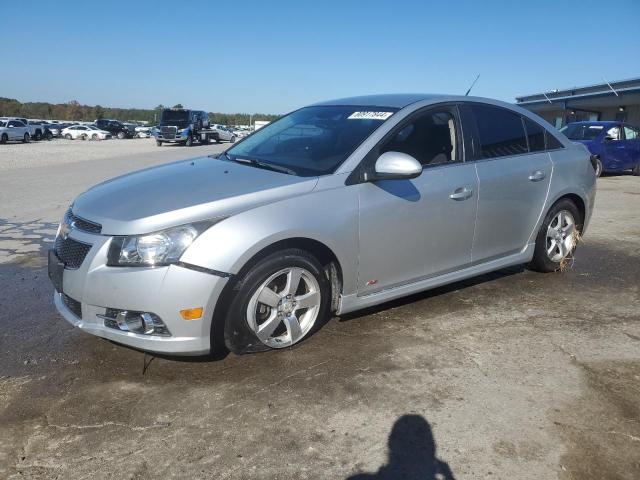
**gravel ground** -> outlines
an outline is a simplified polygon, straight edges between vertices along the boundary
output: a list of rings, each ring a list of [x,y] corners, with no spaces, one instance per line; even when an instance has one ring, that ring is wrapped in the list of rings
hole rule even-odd
[[[138,478],[343,479],[367,471],[371,475],[352,478],[404,479],[633,480],[640,478],[640,245],[640,178],[625,175],[600,178],[595,216],[568,272],[545,275],[514,267],[330,321],[321,331],[293,349],[240,357],[176,359],[150,356],[75,330],[54,312],[44,253],[56,224],[72,197],[99,180],[130,170],[215,150],[221,146],[159,149],[152,145],[147,150],[104,157],[66,163],[65,153],[29,169],[14,168],[0,174],[0,259],[0,359],[0,478],[77,479]],[[92,149],[125,148],[115,142],[67,147]],[[149,141],[121,142],[135,150]],[[1,146],[0,162],[9,157]]]

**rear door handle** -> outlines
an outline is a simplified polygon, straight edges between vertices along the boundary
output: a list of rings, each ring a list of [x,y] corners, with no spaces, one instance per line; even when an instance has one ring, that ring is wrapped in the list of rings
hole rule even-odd
[[[456,189],[453,193],[449,195],[450,198],[454,200],[459,201],[465,200],[471,197],[474,191],[466,187],[461,187]]]
[[[529,180],[533,182],[537,182],[543,180],[546,176],[545,172],[541,171],[542,170],[538,170],[534,172],[528,177]]]

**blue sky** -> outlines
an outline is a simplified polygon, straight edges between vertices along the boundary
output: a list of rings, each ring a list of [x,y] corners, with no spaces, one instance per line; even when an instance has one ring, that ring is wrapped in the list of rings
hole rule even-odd
[[[29,0],[29,8],[19,1],[3,2],[0,29],[5,46],[0,57],[0,95],[24,101],[64,102],[74,100],[91,105],[150,108],[178,103],[211,111],[282,113],[315,101],[363,94],[401,92],[464,93],[478,72],[481,76],[472,94],[512,101],[516,95],[601,82],[640,76],[640,0],[596,1],[371,1],[237,0],[229,1],[129,1],[89,2]]]

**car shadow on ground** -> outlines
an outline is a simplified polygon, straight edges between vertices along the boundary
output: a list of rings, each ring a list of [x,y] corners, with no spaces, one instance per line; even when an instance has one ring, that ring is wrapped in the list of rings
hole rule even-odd
[[[436,457],[436,444],[431,427],[425,418],[416,414],[408,414],[402,416],[396,421],[388,438],[388,462],[375,473],[361,473],[351,476],[347,480],[393,480],[397,479],[410,480],[433,480],[437,479],[456,480],[448,464]]]

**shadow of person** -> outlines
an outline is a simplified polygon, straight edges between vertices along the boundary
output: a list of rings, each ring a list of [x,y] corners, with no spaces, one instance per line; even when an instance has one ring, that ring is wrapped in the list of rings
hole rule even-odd
[[[364,473],[351,476],[346,480],[386,480],[397,479],[408,480],[412,479],[419,480],[434,480],[439,479],[456,480],[447,463],[436,458],[436,445],[430,425],[421,415],[405,415],[396,420],[388,440],[388,463],[380,468],[377,473]]]

